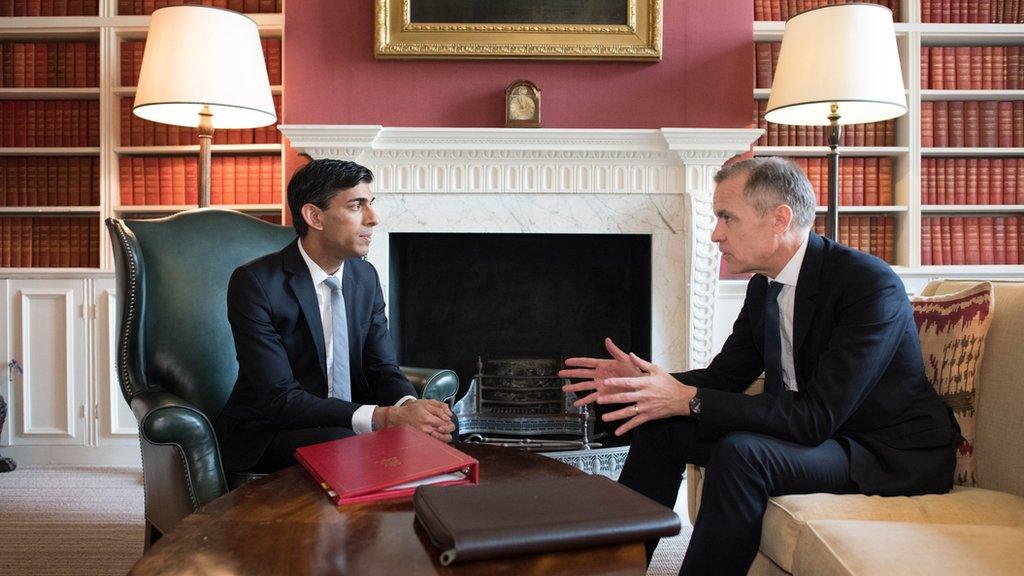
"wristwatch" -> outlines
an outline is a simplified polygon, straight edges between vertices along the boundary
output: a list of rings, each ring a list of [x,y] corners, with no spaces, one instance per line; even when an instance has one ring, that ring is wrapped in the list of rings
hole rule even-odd
[[[701,389],[697,388],[695,395],[689,400],[689,408],[691,416],[699,416],[701,413]]]

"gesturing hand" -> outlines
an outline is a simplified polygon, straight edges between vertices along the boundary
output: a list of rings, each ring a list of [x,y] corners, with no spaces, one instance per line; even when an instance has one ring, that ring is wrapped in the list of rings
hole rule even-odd
[[[646,422],[668,417],[689,415],[689,401],[696,393],[696,388],[682,383],[656,365],[639,358],[633,353],[629,357],[633,365],[643,372],[643,376],[611,378],[605,381],[606,391],[599,392],[597,402],[601,404],[630,404],[625,407],[603,415],[603,420],[607,422],[628,419],[623,425],[616,429],[615,434],[619,436]]]
[[[456,427],[451,420],[451,410],[447,405],[436,400],[419,399],[407,401],[402,406],[391,407],[388,422],[389,426],[401,424],[406,424],[445,442],[451,442],[451,434]]]
[[[582,378],[586,381],[566,385],[562,388],[564,392],[576,392],[595,391],[573,403],[577,407],[592,403],[597,399],[599,394],[605,387],[606,380],[610,378],[639,376],[642,372],[631,361],[630,356],[617,347],[609,337],[604,340],[605,346],[612,358],[606,359],[583,357],[568,358],[565,362],[567,368],[559,371],[558,376],[564,378]]]
[[[696,388],[681,383],[658,366],[639,358],[634,354],[626,354],[616,347],[610,339],[606,339],[606,346],[613,357],[612,361],[586,358],[573,358],[566,361],[567,366],[582,366],[586,368],[565,369],[559,372],[559,377],[582,378],[592,378],[588,381],[562,386],[565,392],[594,391],[574,404],[580,406],[595,401],[599,404],[629,404],[623,408],[604,414],[601,418],[607,422],[628,419],[614,433],[619,436],[648,421],[674,416],[689,414],[689,401],[696,393]]]

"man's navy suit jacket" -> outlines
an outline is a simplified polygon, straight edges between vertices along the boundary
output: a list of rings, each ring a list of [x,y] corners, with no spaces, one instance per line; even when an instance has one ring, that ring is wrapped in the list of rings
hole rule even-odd
[[[224,465],[227,470],[245,470],[255,465],[277,430],[319,427],[352,427],[352,415],[363,404],[390,405],[407,395],[416,395],[415,391],[398,366],[387,326],[384,301],[377,273],[372,265],[360,259],[348,259],[343,267],[342,284],[348,322],[352,402],[328,397],[325,344],[317,298],[308,267],[302,257],[296,240],[280,251],[257,259],[236,269],[230,280],[228,290],[228,315],[234,338],[239,369],[235,387],[216,424]]]
[[[750,396],[741,394],[764,369],[764,309],[768,279],[756,274],[748,284],[744,305],[725,344],[708,368],[673,375],[683,382],[702,388],[702,409],[697,434],[713,439],[733,430],[766,434],[799,444],[814,446],[834,437],[849,450],[852,478],[864,493],[888,495],[945,492],[951,485],[955,458],[953,446],[959,438],[947,408],[926,379],[916,326],[903,282],[883,261],[811,233],[796,287],[793,324],[794,361],[798,391]]]

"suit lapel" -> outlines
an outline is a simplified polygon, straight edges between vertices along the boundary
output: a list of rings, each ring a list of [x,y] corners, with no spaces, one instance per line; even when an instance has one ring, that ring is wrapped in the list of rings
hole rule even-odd
[[[322,373],[326,382],[326,356],[323,329],[317,297],[307,265],[299,251],[297,240],[283,250],[284,268],[290,275],[288,283],[300,307],[305,318],[313,340],[316,346],[317,357],[320,364]]]
[[[343,271],[342,278],[342,292],[344,297],[346,310],[347,323],[350,360],[349,366],[352,370],[357,365],[355,362],[354,348],[358,345],[357,334],[358,327],[361,319],[356,316],[359,307],[356,306],[356,294],[359,289],[359,281],[356,279],[355,268],[352,261],[346,261]],[[353,384],[356,378],[352,378]]]
[[[808,332],[816,311],[815,296],[819,292],[820,275],[824,254],[824,240],[812,231],[809,238],[807,247],[798,278],[794,304],[794,340],[793,344],[794,362],[799,367],[797,360],[803,342]]]

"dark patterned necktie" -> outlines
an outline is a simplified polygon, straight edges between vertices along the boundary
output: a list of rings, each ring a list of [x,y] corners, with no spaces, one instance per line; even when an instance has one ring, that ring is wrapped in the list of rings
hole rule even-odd
[[[781,393],[784,388],[783,371],[781,361],[782,351],[780,329],[780,312],[778,300],[783,284],[778,282],[769,282],[764,309],[764,327],[765,331],[764,346],[765,392],[774,395]]]

